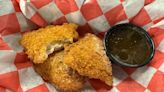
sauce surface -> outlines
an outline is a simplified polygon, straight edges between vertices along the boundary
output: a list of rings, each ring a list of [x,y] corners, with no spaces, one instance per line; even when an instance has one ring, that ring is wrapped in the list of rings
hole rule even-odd
[[[111,53],[117,61],[123,62],[128,64],[139,65],[144,63],[149,56],[150,54],[150,48],[148,44],[147,40],[144,34],[142,33],[137,32],[139,31],[134,31],[138,29],[134,29],[130,28],[128,29],[129,28],[125,29],[114,30],[111,34],[109,38],[109,48]]]

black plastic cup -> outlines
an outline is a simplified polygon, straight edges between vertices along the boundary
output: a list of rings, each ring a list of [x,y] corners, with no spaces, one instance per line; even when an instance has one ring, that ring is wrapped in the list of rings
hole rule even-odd
[[[125,24],[119,24],[112,27],[107,31],[104,38],[104,42],[106,53],[110,60],[115,63],[122,66],[129,67],[140,67],[145,65],[149,63],[151,62],[149,61],[151,61],[153,57],[155,52],[155,48],[154,43],[152,39],[148,33],[142,28],[133,24],[127,23],[123,23]],[[114,30],[119,30],[121,27],[121,29],[124,28],[128,28],[126,27],[131,28],[131,30],[137,31],[138,32],[144,34],[145,37],[147,41],[148,45],[150,48],[150,53],[148,58],[144,61],[143,61],[144,63],[136,65],[137,64],[130,64],[116,60],[115,58],[114,60],[114,54],[113,56],[109,49],[110,45],[108,41],[110,40],[107,40],[111,37],[110,36]]]

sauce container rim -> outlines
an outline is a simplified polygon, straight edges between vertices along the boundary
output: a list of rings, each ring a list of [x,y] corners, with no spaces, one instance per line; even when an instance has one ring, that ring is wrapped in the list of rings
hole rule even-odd
[[[151,37],[148,33],[147,31],[140,27],[130,23],[121,23],[123,24],[118,24],[113,26],[109,29],[108,30],[105,34],[103,41],[106,53],[109,59],[110,60],[115,63],[122,66],[136,68],[137,67],[141,67],[149,63],[150,63],[150,62],[152,59],[155,53],[155,46],[153,41]],[[108,48],[109,47],[108,43],[108,39],[110,36],[110,35],[115,28],[119,28],[117,27],[134,27],[140,30],[135,30],[138,31],[140,34],[140,32],[144,33],[145,36],[148,42],[148,44],[150,47],[150,55],[149,56],[143,64],[133,65],[135,64],[130,64],[115,60],[110,52]]]

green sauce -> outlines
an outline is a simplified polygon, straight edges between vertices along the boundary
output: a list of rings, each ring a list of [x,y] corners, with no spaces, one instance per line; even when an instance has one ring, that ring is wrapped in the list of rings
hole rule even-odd
[[[150,54],[150,48],[148,44],[147,40],[144,34],[138,32],[132,29],[119,29],[121,30],[116,30],[112,32],[109,38],[109,48],[111,53],[114,57],[117,60],[121,62],[122,62],[135,65],[139,65],[144,63],[149,56]]]

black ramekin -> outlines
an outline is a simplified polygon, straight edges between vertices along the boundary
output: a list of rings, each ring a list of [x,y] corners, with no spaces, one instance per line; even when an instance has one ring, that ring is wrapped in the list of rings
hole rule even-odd
[[[122,66],[131,67],[140,67],[145,65],[149,63],[151,62],[149,61],[151,61],[153,57],[155,52],[155,48],[154,43],[152,39],[148,33],[142,28],[133,24],[127,23],[123,23],[125,24],[119,24],[112,27],[107,31],[104,38],[104,42],[106,53],[110,60],[115,63]],[[145,36],[150,47],[150,55],[149,56],[143,64],[135,65],[122,62],[115,60],[113,55],[111,54],[109,49],[108,49],[110,45],[108,43],[108,39],[110,38],[110,34],[115,30],[120,28],[124,28],[122,27],[127,27],[134,28],[131,30],[138,29],[134,31],[137,31],[143,33],[144,33]]]

